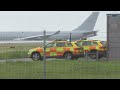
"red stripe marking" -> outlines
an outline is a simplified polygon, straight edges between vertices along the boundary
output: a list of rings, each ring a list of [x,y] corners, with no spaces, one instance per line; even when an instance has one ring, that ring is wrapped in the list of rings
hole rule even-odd
[[[46,56],[50,56],[50,52],[46,52]]]
[[[56,48],[50,48],[50,52],[56,52]]]
[[[96,49],[96,46],[91,46],[88,48],[92,49]]]
[[[65,48],[62,50],[66,51],[70,51],[70,48]]]
[[[63,52],[57,52],[57,56],[63,56]]]
[[[38,52],[43,52],[43,49],[37,49]]]
[[[84,52],[88,52],[90,50],[84,50]]]

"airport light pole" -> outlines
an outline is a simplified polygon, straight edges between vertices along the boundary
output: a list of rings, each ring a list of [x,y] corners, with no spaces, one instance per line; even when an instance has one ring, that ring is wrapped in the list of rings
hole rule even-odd
[[[44,56],[43,57],[44,65],[43,69],[44,67],[44,74],[43,78],[46,79],[46,31],[44,29]]]

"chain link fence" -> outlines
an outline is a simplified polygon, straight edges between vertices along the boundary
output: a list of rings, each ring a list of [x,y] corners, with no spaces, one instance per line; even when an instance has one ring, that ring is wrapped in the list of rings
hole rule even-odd
[[[43,43],[40,44],[39,42],[37,43],[32,43],[26,44],[26,43],[6,44],[1,44],[0,47],[0,78],[3,79],[38,79],[45,79],[44,74],[46,74],[46,79],[70,79],[79,78],[77,79],[84,78],[88,78],[90,77],[85,75],[88,75],[84,73],[87,73],[86,64],[85,66],[84,63],[88,64],[88,62],[91,64],[92,64],[91,61],[94,61],[94,64],[96,61],[96,63],[103,60],[103,59],[106,60],[105,57],[101,57],[103,58],[98,59],[97,55],[98,54],[97,52],[92,54],[93,53],[83,53],[85,54],[81,57],[77,59],[69,60],[53,58],[48,58],[45,63],[46,66],[44,68],[44,63],[41,59],[41,61],[33,61],[32,59],[28,58],[28,54],[29,49],[34,48],[39,46],[43,46]],[[93,59],[90,56],[91,54],[96,56],[97,58]],[[43,70],[47,69],[46,70],[46,71]],[[92,70],[91,73],[93,72]],[[88,65],[87,66],[89,67]],[[92,68],[91,66],[90,67]],[[90,74],[90,71],[89,72]]]
[[[56,58],[47,58],[45,62],[43,60],[37,61],[33,61],[32,59],[28,58],[28,51],[32,48],[41,47],[43,46],[43,42],[39,42],[35,43],[16,43],[0,44],[0,79],[46,79],[87,79],[97,79],[116,78],[120,78],[120,61],[111,61],[107,60],[106,53],[102,53],[102,57],[100,52],[99,51],[93,52],[84,52],[83,56],[79,57],[78,59],[68,60]],[[104,37],[103,37],[101,38],[106,38]]]

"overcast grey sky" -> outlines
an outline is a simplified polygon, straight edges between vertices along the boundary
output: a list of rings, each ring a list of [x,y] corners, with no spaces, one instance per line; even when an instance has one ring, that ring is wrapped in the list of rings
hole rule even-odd
[[[55,31],[59,30],[64,31],[71,31],[73,30],[82,24],[83,21],[94,11],[0,11],[0,31],[18,31],[44,31],[42,30],[51,31]],[[94,30],[99,30],[99,37],[107,37],[105,36],[101,36],[100,33],[105,32],[106,32],[106,14],[113,13],[115,12],[113,11],[100,11],[100,13],[95,27]],[[119,13],[119,11],[115,11],[118,13]],[[97,35],[96,39],[98,37]]]

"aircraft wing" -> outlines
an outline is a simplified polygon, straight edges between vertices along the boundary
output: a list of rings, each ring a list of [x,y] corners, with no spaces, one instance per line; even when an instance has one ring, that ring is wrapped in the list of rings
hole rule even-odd
[[[89,37],[96,36],[98,31],[91,31],[93,32],[89,32],[83,33],[83,37],[81,38],[88,38]]]
[[[22,38],[18,38],[13,40],[37,40],[41,39],[39,40],[44,39],[44,35],[35,35],[37,36],[33,36]],[[46,34],[46,38],[50,38],[49,37],[60,33],[60,30],[56,32],[51,34]]]

